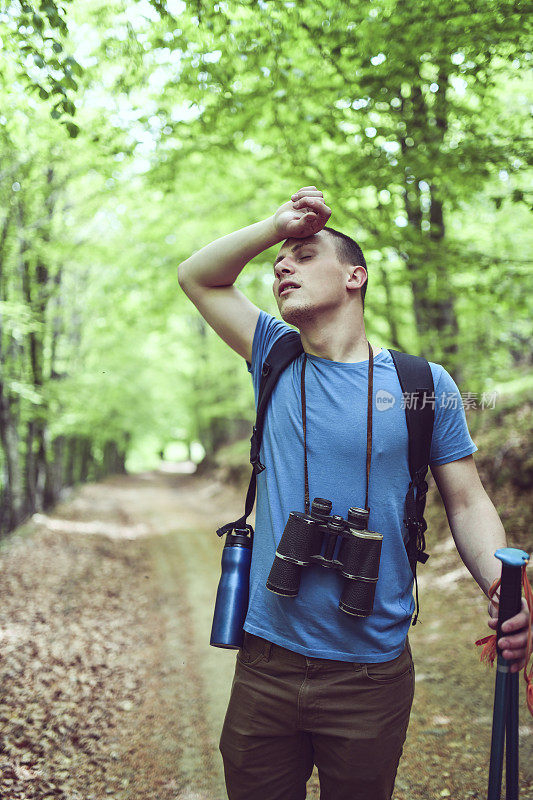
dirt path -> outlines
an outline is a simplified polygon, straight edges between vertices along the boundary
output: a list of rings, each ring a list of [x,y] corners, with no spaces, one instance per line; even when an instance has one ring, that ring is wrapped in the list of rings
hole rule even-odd
[[[218,741],[231,683],[236,653],[209,647],[209,636],[222,547],[214,532],[218,525],[241,513],[242,495],[205,478],[152,472],[80,487],[48,515],[37,515],[0,546],[0,797],[6,800],[222,800],[226,797]],[[413,712],[396,785],[395,800],[462,800],[486,797],[494,673],[481,665],[473,640],[489,632],[485,622],[485,602],[448,541],[434,547],[421,581],[422,623],[410,631],[418,681]],[[521,800],[533,799],[533,724],[526,711],[521,681],[520,716]],[[319,798],[316,773],[309,783],[309,800]]]

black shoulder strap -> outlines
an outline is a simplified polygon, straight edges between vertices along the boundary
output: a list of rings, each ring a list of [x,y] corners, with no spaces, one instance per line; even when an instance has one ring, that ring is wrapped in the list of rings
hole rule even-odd
[[[424,513],[428,485],[425,479],[429,465],[430,451],[433,431],[435,398],[433,377],[428,361],[424,358],[389,349],[396,369],[403,394],[409,441],[409,468],[411,480],[405,497],[405,515],[404,522],[408,530],[407,552],[416,587],[416,613],[412,625],[416,624],[419,608],[416,572],[417,562],[425,563],[429,556],[425,551],[425,532],[427,528]]]
[[[286,333],[275,342],[267,355],[263,364],[258,396],[256,421],[251,440],[251,448],[250,461],[257,474],[265,468],[259,460],[259,454],[266,411],[271,395],[280,375],[288,365],[303,352],[303,348],[300,336],[297,332],[291,330]]]
[[[245,513],[239,520],[225,525],[217,530],[217,535],[222,536],[236,529],[248,527],[251,532],[251,526],[247,525],[246,521],[252,510],[255,503],[257,475],[266,468],[259,461],[259,456],[266,410],[272,393],[280,375],[288,365],[303,352],[303,348],[300,336],[296,331],[290,330],[275,341],[263,363],[258,395],[256,419],[251,439],[250,460],[252,467],[252,472],[245,502]]]
[[[434,386],[432,374],[428,361],[424,358],[389,349],[397,372],[405,403],[405,410],[407,426],[409,437],[409,467],[411,479],[415,481],[420,470],[424,468],[424,478],[428,468],[434,418]]]

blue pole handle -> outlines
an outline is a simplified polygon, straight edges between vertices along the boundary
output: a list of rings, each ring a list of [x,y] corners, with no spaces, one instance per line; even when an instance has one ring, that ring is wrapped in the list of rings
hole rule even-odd
[[[515,548],[504,547],[506,548],[500,548],[495,551],[495,557],[499,559],[503,563],[509,565],[507,566],[521,567],[529,562],[529,556],[525,551]]]

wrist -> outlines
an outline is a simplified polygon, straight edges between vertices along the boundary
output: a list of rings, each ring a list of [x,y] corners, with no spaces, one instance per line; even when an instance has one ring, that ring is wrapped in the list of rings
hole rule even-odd
[[[260,223],[263,227],[267,243],[265,249],[280,243],[287,237],[283,236],[277,228],[275,220],[275,215],[266,218]]]

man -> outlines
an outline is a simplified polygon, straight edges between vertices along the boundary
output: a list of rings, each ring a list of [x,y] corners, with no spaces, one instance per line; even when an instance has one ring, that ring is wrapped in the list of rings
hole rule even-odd
[[[237,655],[236,670],[220,743],[229,800],[301,800],[314,763],[318,766],[322,800],[390,800],[406,734],[414,691],[414,670],[407,634],[413,611],[412,576],[403,540],[403,507],[409,476],[407,455],[408,439],[400,386],[389,351],[373,345],[371,362],[362,313],[368,275],[363,255],[355,241],[325,226],[331,213],[321,192],[313,186],[300,189],[270,217],[216,240],[180,264],[179,283],[212,328],[247,361],[257,395],[263,361],[274,341],[292,324],[299,329],[304,351],[281,375],[270,402],[265,422],[260,460],[267,468],[258,475],[257,511],[244,644]],[[337,571],[313,564],[303,570],[298,595],[292,599],[272,593],[265,585],[289,512],[304,510],[304,444],[301,384],[304,364],[306,435],[309,495],[331,499],[334,513],[345,517],[349,506],[363,507],[368,490],[369,528],[384,535],[372,615],[363,618],[347,615],[337,607],[344,579]],[[472,454],[477,449],[470,437],[457,387],[442,366],[431,363],[436,396],[456,397],[458,403],[436,403],[430,466],[446,508],[451,530],[463,561],[485,594],[500,574],[501,564],[492,554],[506,543],[502,524],[478,477]],[[233,286],[241,270],[255,255],[283,241],[274,264],[273,290],[283,322],[260,310]],[[373,397],[383,390],[395,399],[386,411],[373,413],[370,477],[366,488],[367,390],[371,363],[373,368]],[[513,672],[524,666],[527,617],[524,610],[509,623],[515,633],[505,636],[504,657],[514,659]]]

